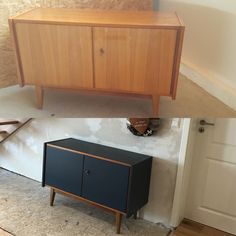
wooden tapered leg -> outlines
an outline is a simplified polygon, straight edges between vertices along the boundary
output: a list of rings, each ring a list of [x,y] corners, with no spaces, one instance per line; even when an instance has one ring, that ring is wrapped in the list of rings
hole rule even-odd
[[[37,86],[35,87],[36,97],[36,102],[38,109],[42,109],[43,105],[43,88],[39,86]]]
[[[137,217],[137,213],[136,211],[133,215],[133,216],[136,221]]]
[[[159,110],[160,96],[156,95],[153,95],[152,97],[153,111],[153,117],[156,118],[157,118],[159,114]]]
[[[122,214],[118,212],[116,212],[116,233],[119,234],[120,234],[121,223],[122,221]]]
[[[55,191],[53,188],[51,188],[50,193],[50,206],[53,206],[54,201],[56,192]]]

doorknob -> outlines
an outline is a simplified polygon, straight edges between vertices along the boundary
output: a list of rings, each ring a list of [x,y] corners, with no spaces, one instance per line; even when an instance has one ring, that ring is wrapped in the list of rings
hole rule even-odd
[[[214,126],[216,124],[212,123],[209,123],[204,120],[200,120],[199,124],[200,122],[200,125],[204,126],[208,125],[209,126]]]
[[[214,125],[216,124],[207,122],[204,120],[200,120],[199,125],[200,123],[201,127],[200,126],[198,130],[200,133],[204,133],[205,132],[205,128],[202,126],[208,126],[206,125],[211,126],[216,126]]]

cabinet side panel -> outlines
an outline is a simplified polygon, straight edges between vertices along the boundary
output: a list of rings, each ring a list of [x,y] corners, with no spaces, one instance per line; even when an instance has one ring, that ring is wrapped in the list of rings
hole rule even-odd
[[[83,156],[79,154],[59,149],[46,146],[46,151],[45,164],[45,169],[44,174],[45,172],[44,182],[45,184],[62,190],[76,195],[81,195],[82,176],[83,170],[82,172],[83,166]]]
[[[90,27],[45,24],[20,23],[16,23],[16,31],[18,42],[20,55],[26,84],[30,84],[47,87],[72,88],[93,88],[93,76],[92,53],[92,31]]]
[[[158,29],[114,28],[102,28],[94,27],[94,47],[95,69],[95,87],[99,89],[103,89],[150,94],[170,95],[172,73],[174,62],[174,57],[176,41],[176,30]]]
[[[46,150],[47,144],[48,143],[44,143],[43,154],[43,160],[42,175],[42,187],[45,187],[45,176],[46,162],[46,152],[47,148]]]
[[[185,28],[182,28],[178,30],[176,46],[175,58],[174,62],[175,61],[173,72],[172,84],[171,89],[172,98],[175,99],[176,97],[178,81],[179,76],[179,72],[181,60],[182,51],[184,36],[184,32]]]
[[[84,166],[83,185],[82,197],[87,199],[120,211],[126,212],[128,184],[129,176],[129,167],[118,164],[112,163],[108,161],[99,160],[91,157],[85,156]]]
[[[127,217],[129,217],[141,208],[148,202],[149,192],[150,182],[151,172],[152,162],[152,158],[150,158],[133,166],[131,172],[130,182],[129,191],[128,204],[127,213]]]

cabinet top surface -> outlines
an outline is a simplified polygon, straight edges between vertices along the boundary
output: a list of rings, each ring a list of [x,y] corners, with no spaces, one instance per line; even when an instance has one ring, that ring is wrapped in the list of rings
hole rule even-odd
[[[57,24],[68,24],[98,26],[112,26],[116,27],[120,26],[147,27],[156,27],[171,28],[184,27],[181,21],[176,13],[172,13],[153,11],[134,11],[112,10],[104,10],[82,9],[55,8],[54,8],[37,8],[12,18],[16,22],[46,23]]]
[[[98,144],[88,142],[71,138],[60,140],[59,140],[46,143],[48,144],[46,145],[52,146],[58,148],[75,151],[79,153],[100,157],[110,160],[117,161],[131,166],[143,161],[152,157],[145,155],[128,151]]]

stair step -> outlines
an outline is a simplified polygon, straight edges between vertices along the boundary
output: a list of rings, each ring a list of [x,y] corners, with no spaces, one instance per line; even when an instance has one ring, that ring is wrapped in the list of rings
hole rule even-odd
[[[31,118],[29,119],[23,118],[25,119],[13,120],[8,120],[0,119],[0,125],[7,125],[4,128],[4,130],[0,131],[1,136],[0,139],[0,144],[1,144],[6,140],[12,135],[18,131],[19,129],[32,120]]]
[[[0,131],[0,134],[7,134],[9,132],[5,131]]]
[[[16,120],[12,121],[10,121],[0,122],[0,125],[8,125],[19,124],[20,122]]]

